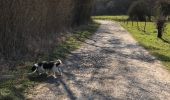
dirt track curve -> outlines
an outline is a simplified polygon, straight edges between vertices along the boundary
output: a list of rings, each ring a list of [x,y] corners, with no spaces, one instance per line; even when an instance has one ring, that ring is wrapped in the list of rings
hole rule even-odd
[[[164,69],[160,62],[148,53],[145,49],[138,45],[138,44],[126,30],[121,27],[118,23],[109,21],[99,21],[101,25],[98,30],[91,38],[86,40],[82,45],[81,48],[71,53],[64,62],[63,71],[64,69],[64,74],[62,77],[55,79],[50,78],[46,81],[36,87],[28,97],[34,100],[170,100],[170,73]]]

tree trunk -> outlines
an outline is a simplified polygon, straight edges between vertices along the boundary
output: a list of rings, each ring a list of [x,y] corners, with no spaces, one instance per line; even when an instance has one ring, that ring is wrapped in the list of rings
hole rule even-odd
[[[157,36],[158,38],[162,38],[164,30],[164,29],[166,26],[165,21],[166,23],[165,17],[164,17],[161,19],[162,18],[158,19],[157,24],[158,35]]]
[[[162,39],[162,29],[160,29],[162,28],[158,29],[158,32],[157,37],[161,39]]]
[[[145,19],[144,31],[145,33],[146,31],[146,21]]]
[[[137,20],[137,28],[139,31],[139,26],[138,19]]]

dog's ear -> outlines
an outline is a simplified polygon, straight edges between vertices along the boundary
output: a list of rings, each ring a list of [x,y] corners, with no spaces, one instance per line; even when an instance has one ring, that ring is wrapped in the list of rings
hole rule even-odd
[[[60,66],[58,65],[62,64],[62,61],[58,59],[55,63],[56,66]]]
[[[56,62],[55,65],[58,66],[61,64],[58,62]]]
[[[59,58],[57,61],[61,64],[62,64],[62,62]]]

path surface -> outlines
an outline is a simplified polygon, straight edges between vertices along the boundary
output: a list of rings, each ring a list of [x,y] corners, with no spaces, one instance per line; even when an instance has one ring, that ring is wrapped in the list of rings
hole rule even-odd
[[[41,84],[35,88],[32,93],[35,95],[28,96],[35,100],[170,100],[170,75],[156,59],[152,56],[144,49],[140,46],[137,43],[127,31],[125,30],[117,23],[109,21],[99,21],[101,25],[97,32],[93,36],[92,38],[85,41],[80,49],[72,52],[64,62],[64,74],[62,77],[55,80],[50,78],[48,81]]]

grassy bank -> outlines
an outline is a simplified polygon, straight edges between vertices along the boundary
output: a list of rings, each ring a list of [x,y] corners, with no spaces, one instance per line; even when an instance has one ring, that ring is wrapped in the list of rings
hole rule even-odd
[[[119,21],[122,26],[131,33],[134,38],[138,41],[138,43],[148,50],[148,51],[163,63],[166,67],[166,68],[170,70],[170,38],[170,23],[167,23],[167,28],[166,26],[165,32],[163,36],[163,40],[157,38],[157,32],[156,27],[154,22],[147,22],[146,25],[146,31],[144,31],[144,22],[139,22],[137,26],[137,22],[133,22],[133,25],[131,21],[127,22],[124,22],[124,19],[127,19],[127,16],[94,16],[93,19],[107,20],[118,21]]]
[[[6,77],[10,77],[10,79],[8,79],[0,77],[0,79],[2,79],[0,83],[0,100],[23,100],[25,99],[25,95],[29,89],[34,87],[37,84],[41,82],[45,81],[43,77],[47,77],[45,76],[40,76],[42,77],[36,76],[30,76],[24,75],[24,73],[28,73],[30,71],[32,63],[34,62],[26,62],[26,66],[22,66],[21,64],[20,68],[21,66],[23,70],[19,72],[20,71],[13,71],[6,73],[10,75],[11,76],[4,76]],[[63,59],[72,51],[80,47],[81,46],[81,42],[79,41],[83,41],[87,39],[86,38],[90,37],[97,29],[99,25],[99,24],[95,23],[95,22],[88,25],[81,26],[73,30],[72,34],[68,37],[67,36],[66,41],[57,46],[54,50],[50,55],[46,55],[41,58],[43,60],[54,60],[60,58],[58,59]]]

